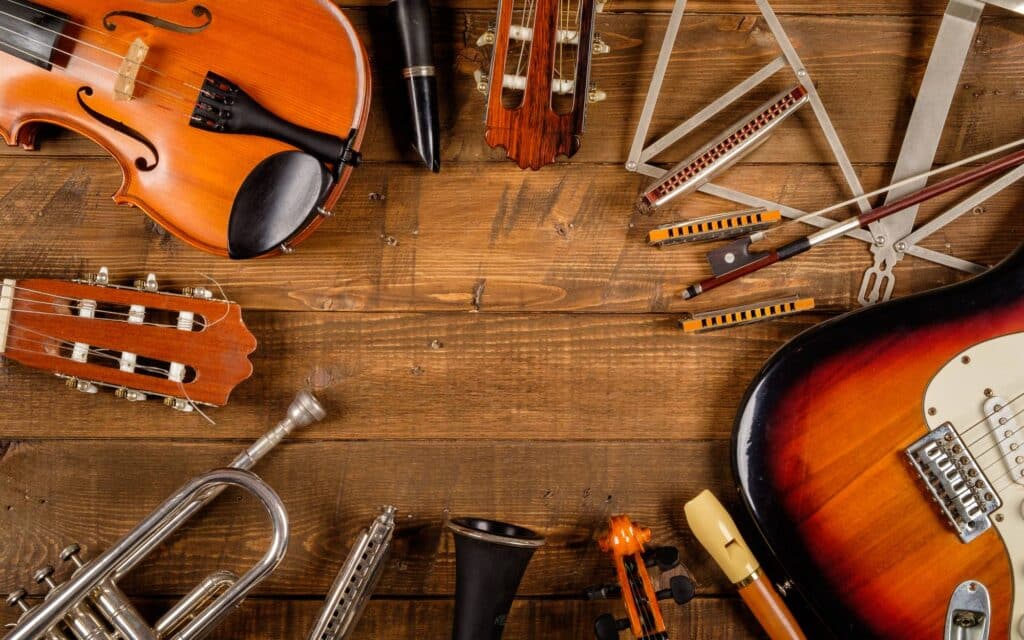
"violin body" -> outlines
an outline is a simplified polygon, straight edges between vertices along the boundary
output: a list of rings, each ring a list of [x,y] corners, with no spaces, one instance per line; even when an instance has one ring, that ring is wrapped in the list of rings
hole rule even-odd
[[[817,616],[805,614],[806,625],[817,628],[823,620],[835,636],[847,638],[906,638],[983,637],[1020,640],[1024,635],[1024,432],[1020,429],[1024,379],[1024,250],[1019,249],[999,266],[969,281],[853,312],[805,331],[775,354],[749,388],[736,421],[733,444],[734,466],[741,494],[763,540],[786,574],[773,576],[781,583],[788,581]],[[943,635],[959,627],[966,635]],[[990,611],[978,604],[986,596]]]
[[[171,0],[0,0],[0,135],[9,144],[33,150],[39,125],[55,124],[93,139],[116,159],[125,175],[114,201],[137,206],[161,226],[193,246],[212,253],[242,258],[279,253],[306,238],[318,226],[339,196],[354,165],[323,158],[324,177],[287,151],[311,151],[294,142],[304,134],[339,141],[352,153],[361,141],[370,101],[370,72],[365,52],[347,18],[328,0],[275,1]],[[202,105],[211,74],[229,80],[262,107],[255,119],[271,116],[272,123],[232,133],[230,115]],[[232,248],[229,241],[229,223],[238,236],[261,233],[268,246]],[[312,182],[323,191],[309,212],[303,191]],[[267,161],[282,153],[281,162]]]

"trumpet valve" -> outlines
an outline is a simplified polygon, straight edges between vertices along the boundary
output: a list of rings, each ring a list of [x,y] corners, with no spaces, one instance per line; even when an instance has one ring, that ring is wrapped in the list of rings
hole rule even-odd
[[[81,568],[84,564],[80,557],[81,547],[77,543],[73,543],[62,550],[59,555],[62,561],[67,562],[72,562],[77,568]]]
[[[10,607],[19,607],[24,612],[29,610],[30,606],[24,601],[27,596],[27,592],[24,588],[20,588],[9,594],[6,599],[6,604]]]
[[[37,584],[45,584],[49,589],[51,591],[57,587],[56,583],[53,581],[52,577],[55,571],[54,566],[48,565],[37,570],[33,575],[33,581]]]

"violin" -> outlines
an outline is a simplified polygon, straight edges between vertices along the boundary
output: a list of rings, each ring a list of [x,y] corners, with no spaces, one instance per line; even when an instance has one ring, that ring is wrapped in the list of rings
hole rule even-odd
[[[370,71],[365,51],[349,20],[329,0],[253,1],[183,0],[0,0],[0,136],[9,144],[33,150],[40,124],[56,124],[92,139],[115,158],[125,175],[114,202],[137,206],[163,228],[196,248],[238,259],[286,253],[311,234],[330,213],[360,156],[359,151],[370,102]]]
[[[647,549],[645,545],[652,539],[651,529],[638,527],[626,514],[611,517],[609,532],[598,541],[601,550],[610,554],[616,569],[618,583],[587,589],[584,596],[591,600],[621,597],[628,617],[617,619],[609,612],[596,619],[594,629],[596,640],[618,640],[621,631],[629,630],[636,640],[668,640],[669,636],[658,601],[671,599],[681,606],[695,597],[695,586],[686,569],[680,563],[678,549],[666,546]],[[648,568],[657,568],[661,582],[667,581],[670,586],[660,589],[656,587]]]
[[[172,409],[189,413],[203,406],[222,406],[234,388],[252,375],[253,367],[248,357],[257,347],[256,339],[244,324],[238,304],[214,298],[213,292],[203,287],[189,287],[179,293],[161,292],[155,275],[135,281],[134,286],[120,286],[113,283],[105,266],[87,279],[76,281],[0,279],[0,357],[62,377],[70,390],[94,395],[102,389],[112,389],[117,397],[134,403],[156,398]]]

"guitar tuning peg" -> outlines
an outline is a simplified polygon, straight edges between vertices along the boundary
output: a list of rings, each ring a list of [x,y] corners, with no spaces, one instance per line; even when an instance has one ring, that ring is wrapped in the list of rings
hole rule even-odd
[[[109,284],[109,271],[107,267],[103,266],[98,270],[96,274],[90,275],[85,277],[84,282],[88,284],[104,286]]]
[[[94,383],[73,377],[66,379],[66,386],[70,389],[87,394],[96,394],[99,392],[99,388]]]
[[[174,410],[185,413],[192,412],[196,409],[191,402],[178,398],[170,397],[166,397],[164,400],[164,405]]]
[[[493,28],[489,28],[478,38],[477,42],[477,46],[484,46],[493,45],[495,42],[495,32]]]
[[[607,93],[595,87],[591,87],[588,93],[588,99],[589,103],[594,103],[604,101],[607,97]]]
[[[476,84],[477,91],[485,95],[488,95],[489,83],[489,77],[479,69],[474,72],[474,79]]]
[[[182,289],[182,295],[205,300],[209,300],[213,298],[213,292],[203,287],[186,287]]]
[[[592,51],[595,54],[605,54],[610,53],[611,50],[609,45],[604,42],[600,35],[596,35],[593,40]]]
[[[130,389],[122,387],[115,390],[115,395],[117,398],[126,400],[130,402],[141,402],[147,400],[146,394],[140,391]]]
[[[138,279],[134,281],[134,286],[141,291],[150,292],[157,292],[159,288],[158,282],[154,273],[149,273],[145,280]]]

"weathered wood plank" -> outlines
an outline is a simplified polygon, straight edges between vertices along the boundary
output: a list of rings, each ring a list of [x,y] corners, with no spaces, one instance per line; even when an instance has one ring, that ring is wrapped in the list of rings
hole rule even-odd
[[[377,593],[395,596],[452,595],[454,582],[454,546],[442,525],[446,514],[498,518],[538,529],[549,541],[536,554],[523,581],[519,594],[577,596],[587,587],[615,580],[612,563],[594,542],[611,514],[624,512],[654,532],[654,543],[676,545],[704,594],[729,592],[722,573],[697,545],[685,525],[683,502],[708,487],[735,506],[725,442],[637,444],[629,441],[585,444],[442,441],[405,443],[285,443],[269,454],[255,470],[279,493],[290,514],[292,539],[286,560],[258,589],[261,594],[296,596],[326,593],[351,541],[374,517],[380,504],[392,503],[400,509],[399,532]],[[0,584],[14,589],[38,567],[54,560],[62,547],[76,540],[92,555],[107,548],[186,481],[204,471],[226,464],[241,450],[240,444],[198,444],[174,442],[92,442],[68,440],[9,444],[0,463],[0,531]],[[227,493],[126,579],[132,593],[155,596],[184,593],[214,568],[243,570],[266,548],[267,517],[249,496]]]
[[[374,600],[370,602],[351,640],[416,640],[450,637],[454,606],[451,600]],[[590,637],[593,618],[612,609],[622,615],[621,606],[597,602],[525,599],[516,601],[508,620],[503,640],[579,640]],[[273,638],[277,640],[305,640],[319,611],[320,603],[316,601],[254,598],[248,600],[210,636],[211,640],[235,640],[253,638]],[[696,640],[736,640],[760,637],[757,624],[738,599],[730,598],[705,598],[701,597],[684,607],[666,606],[663,611],[668,628],[675,635]],[[158,616],[174,601],[143,600],[139,602],[145,613]],[[10,610],[0,610],[0,624],[13,621]]]
[[[940,20],[932,17],[792,16],[784,23],[814,79],[852,159],[862,164],[894,161]],[[763,19],[749,13],[737,15],[696,15],[685,21],[663,96],[650,135],[663,134],[779,54]],[[1024,89],[1024,19],[995,11],[980,30],[955,97],[940,160],[948,161],[1021,135],[1022,127],[1016,115]],[[626,13],[601,16],[597,26],[614,52],[595,58],[593,82],[609,93],[608,100],[589,108],[587,132],[576,161],[624,164],[667,23],[667,15]],[[487,63],[487,51],[476,48],[476,39],[495,18],[488,12],[438,11],[437,63],[440,70],[443,157],[446,164],[459,161],[501,161],[504,155],[487,147],[483,138],[484,97],[477,92],[471,73]],[[406,135],[407,90],[400,77],[388,70],[398,66],[385,10],[352,10],[351,15],[374,55],[375,106],[363,148],[368,161],[414,160]],[[832,162],[823,138],[809,111],[786,124],[772,140],[749,159],[754,162]],[[786,71],[695,134],[692,140],[664,152],[662,161],[676,162],[796,79]],[[42,155],[103,155],[101,150],[85,139],[64,135],[42,142]],[[0,154],[24,155],[19,149],[0,149]]]
[[[816,296],[823,307],[834,310],[853,308],[861,272],[872,262],[865,244],[845,239],[685,304],[678,296],[683,287],[709,274],[704,255],[709,245],[652,249],[644,242],[646,231],[659,224],[736,208],[716,199],[698,194],[649,216],[631,214],[633,202],[645,180],[614,166],[588,166],[588,171],[566,165],[537,173],[523,173],[510,164],[455,163],[440,177],[391,164],[366,166],[357,174],[332,218],[292,256],[240,263],[209,256],[156,232],[138,211],[114,206],[108,198],[119,182],[118,170],[110,160],[70,162],[52,159],[0,159],[0,271],[4,276],[74,278],[108,265],[114,278],[127,281],[153,270],[168,289],[218,281],[230,297],[249,309],[360,311],[501,311],[674,312],[720,308],[790,290]],[[933,238],[926,246],[987,264],[997,262],[1020,242],[1021,228],[1017,210],[1024,187],[1017,185],[987,203],[985,213],[968,215]],[[721,183],[806,209],[821,207],[841,197],[835,168],[804,165],[776,166],[746,165],[726,173]],[[898,295],[958,279],[958,274],[910,257],[898,266]],[[889,172],[877,166],[860,170],[867,189],[883,184]],[[921,220],[928,219],[947,198],[923,210]]]
[[[95,438],[254,439],[282,417],[296,390],[313,384],[331,413],[327,421],[297,434],[295,438],[337,440],[442,438],[459,439],[590,440],[613,439],[685,440],[729,437],[736,408],[747,385],[772,351],[822,316],[810,315],[698,336],[682,335],[669,315],[582,315],[430,314],[419,315],[250,313],[249,326],[262,344],[254,355],[255,376],[235,390],[227,407],[209,411],[217,426],[212,426],[197,415],[181,415],[152,402],[138,405],[115,399],[111,393],[88,397],[65,389],[61,380],[14,364],[0,367],[0,400],[6,408],[0,439]]]

